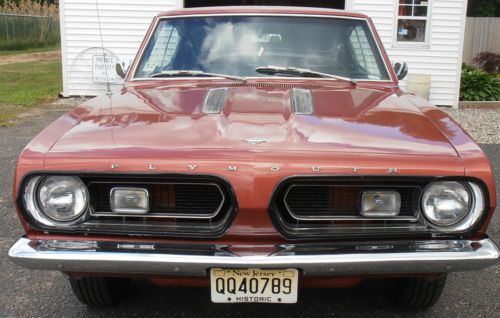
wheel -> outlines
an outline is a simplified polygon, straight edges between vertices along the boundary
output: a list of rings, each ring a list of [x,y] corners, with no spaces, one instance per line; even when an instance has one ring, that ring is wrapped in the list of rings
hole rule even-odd
[[[130,284],[129,279],[123,278],[95,277],[90,277],[76,278],[70,277],[69,279],[74,295],[84,304],[93,307],[107,307],[115,305],[123,299]]]
[[[425,309],[434,305],[441,295],[446,282],[446,274],[434,279],[418,278],[406,278],[398,279],[393,286],[393,299],[395,299],[398,305],[410,309]]]

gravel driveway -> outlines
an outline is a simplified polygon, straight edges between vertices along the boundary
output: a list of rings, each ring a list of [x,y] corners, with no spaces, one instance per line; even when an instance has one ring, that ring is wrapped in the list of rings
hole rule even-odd
[[[500,109],[452,109],[443,107],[442,110],[446,112],[457,122],[461,124],[464,129],[480,144],[500,144]]]
[[[217,305],[210,302],[208,289],[176,288],[162,288],[140,283],[136,284],[132,295],[126,302],[111,310],[100,311],[89,309],[79,303],[73,295],[65,277],[62,273],[25,270],[8,261],[6,253],[9,247],[19,236],[23,234],[11,201],[11,184],[17,155],[28,141],[45,126],[64,112],[60,109],[53,109],[13,127],[0,128],[0,211],[1,218],[0,229],[0,317],[123,317],[127,316],[154,317],[168,316],[173,317],[291,317],[361,316],[380,317],[499,317],[500,305],[500,264],[478,272],[456,273],[450,275],[442,298],[434,307],[424,312],[409,312],[392,307],[390,302],[382,295],[380,282],[370,282],[357,288],[332,290],[320,289],[300,290],[299,303],[295,305],[267,305],[263,304],[227,305]],[[497,193],[500,179],[500,144],[481,145],[491,159],[496,170]],[[493,219],[489,233],[496,241],[500,243],[500,216],[498,212]]]

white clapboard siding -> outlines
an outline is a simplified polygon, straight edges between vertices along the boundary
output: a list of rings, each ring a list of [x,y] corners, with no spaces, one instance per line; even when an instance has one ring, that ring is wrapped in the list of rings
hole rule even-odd
[[[92,55],[102,55],[102,49],[104,45],[106,55],[116,56],[118,60],[128,65],[135,55],[143,37],[153,17],[160,12],[182,7],[184,0],[97,0],[99,11],[101,31],[99,28],[96,6],[96,0],[60,0],[60,6],[63,64],[64,96],[85,95],[92,96],[106,92],[106,84],[92,82]],[[379,34],[392,61],[404,61],[408,63],[411,74],[431,74],[430,100],[433,104],[456,106],[458,99],[466,4],[467,0],[428,0],[430,4],[430,39],[427,46],[407,47],[396,45],[393,41],[398,0],[346,0],[346,9],[364,13],[373,19]],[[111,87],[117,90],[120,86],[119,81]],[[368,68],[374,61],[366,61]],[[402,81],[400,86],[405,87],[406,83]],[[101,32],[104,44],[101,44]]]
[[[160,12],[182,7],[182,0],[97,0],[101,28],[99,28],[96,0],[60,0],[61,35],[63,60],[63,66],[64,96],[95,96],[106,92],[107,87],[106,83],[94,83],[92,75],[92,61],[93,55],[102,55],[103,49],[106,55],[116,56],[117,60],[128,65],[136,54],[142,40],[154,16]],[[111,85],[111,89],[119,89],[122,83],[119,78],[116,83]]]
[[[351,0],[350,9],[367,14],[372,18],[383,43],[392,61],[405,61],[409,67],[409,74],[431,74],[430,100],[433,104],[440,105],[456,106],[458,101],[460,77],[460,71],[462,56],[464,20],[467,0],[429,0],[430,8],[430,40],[427,46],[415,47],[406,47],[395,44],[393,39],[398,0]],[[402,80],[401,86],[406,88],[406,83]]]

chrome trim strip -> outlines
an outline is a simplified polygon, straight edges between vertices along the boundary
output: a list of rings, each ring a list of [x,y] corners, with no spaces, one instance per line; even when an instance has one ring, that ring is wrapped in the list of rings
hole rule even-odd
[[[290,13],[263,13],[256,11],[255,12],[241,13],[213,13],[195,14],[191,14],[171,15],[159,16],[159,20],[168,19],[182,18],[189,17],[201,17],[224,16],[269,16],[302,17],[313,17],[334,18],[352,20],[356,20],[367,21],[366,18],[350,16],[343,15],[321,14],[312,14]]]
[[[187,185],[208,185],[215,186],[219,191],[222,197],[221,203],[218,207],[215,212],[208,214],[192,214],[170,213],[157,213],[135,214],[116,213],[110,212],[97,212],[90,208],[90,215],[93,217],[125,217],[148,218],[168,218],[191,219],[209,219],[213,218],[219,214],[223,206],[226,201],[226,197],[224,193],[219,185],[215,183],[195,183],[173,182],[147,182],[148,185],[155,184],[170,184],[174,185],[178,184]],[[109,182],[102,181],[100,182],[91,182],[91,184],[95,184],[99,183],[104,184],[114,184]],[[145,182],[122,182],[128,184],[145,184]]]
[[[206,277],[208,269],[216,267],[227,268],[300,268],[306,276],[324,276],[358,274],[435,273],[475,270],[494,265],[499,260],[500,252],[495,243],[487,238],[480,240],[442,240],[362,243],[308,244],[291,244],[274,246],[276,252],[264,255],[239,256],[229,250],[237,250],[238,246],[214,245],[159,244],[153,243],[78,241],[33,240],[21,238],[10,249],[8,254],[11,261],[26,268],[70,272],[137,273],[194,276]]]
[[[391,80],[386,80],[384,81],[393,82],[398,82],[397,78],[394,78],[388,67],[388,66],[385,60],[385,56],[383,55],[379,44],[376,37],[375,36],[375,31],[372,26],[373,25],[367,21],[369,20],[366,20],[367,23],[371,33],[373,41],[375,42],[375,45],[377,49],[381,60],[384,66],[388,76]],[[387,55],[387,50],[386,53]]]
[[[147,46],[160,21],[170,19],[180,18],[201,17],[226,16],[271,16],[294,17],[305,17],[339,19],[358,20],[366,22],[370,31],[372,38],[374,41],[383,64],[390,80],[355,79],[360,82],[388,82],[397,84],[396,80],[392,77],[392,73],[390,72],[381,50],[378,42],[375,37],[374,31],[371,25],[366,18],[353,17],[347,16],[321,15],[307,14],[263,13],[232,13],[192,14],[169,16],[162,16],[158,17],[151,32],[148,37],[143,48],[138,53],[134,62],[134,68],[130,78],[129,82],[149,80],[157,80],[161,81],[170,80],[188,79],[192,80],[207,79],[206,77],[188,77],[184,78],[180,77],[172,78],[136,78],[135,76],[137,68]],[[277,79],[314,80],[318,81],[318,78],[292,77],[278,77],[244,77],[247,79]],[[320,80],[334,81],[338,83],[338,80],[331,78],[321,78]],[[211,79],[224,79],[215,77]]]
[[[325,81],[335,82],[339,82],[338,80],[331,78],[322,78],[302,77],[268,76],[266,77],[245,77],[246,81],[253,80],[285,80],[306,81],[314,81],[318,82]],[[133,78],[128,82],[147,81],[165,81],[188,80],[196,80],[213,81],[215,82],[223,80],[228,80],[222,77],[197,77],[193,76],[191,77],[186,77],[164,78]],[[393,83],[393,80],[379,80],[361,79],[357,82],[372,82]]]
[[[359,217],[353,216],[317,216],[313,215],[309,216],[298,216],[294,213],[292,211],[287,202],[287,198],[291,189],[298,186],[318,186],[318,184],[293,184],[288,187],[284,197],[283,198],[283,202],[286,209],[290,216],[298,221],[333,221],[337,220],[352,221],[402,221],[417,222],[420,220],[418,211],[414,213],[417,214],[413,217],[403,216],[392,216],[394,217],[386,216],[377,217],[369,216],[364,216],[360,215]],[[365,185],[367,187],[372,187],[377,190],[377,186]],[[348,185],[339,184],[334,186],[344,186],[348,187]],[[398,186],[398,188],[409,187],[414,187],[412,186]],[[328,186],[327,184],[322,186]]]

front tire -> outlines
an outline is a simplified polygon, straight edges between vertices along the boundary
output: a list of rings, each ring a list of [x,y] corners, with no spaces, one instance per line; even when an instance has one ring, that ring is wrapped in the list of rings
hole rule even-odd
[[[73,292],[80,302],[91,307],[109,307],[118,304],[123,299],[130,284],[129,279],[121,278],[97,277],[90,277],[76,278],[70,277],[69,279]]]
[[[443,275],[435,279],[415,278],[403,278],[396,281],[393,295],[398,305],[410,309],[415,309],[415,310],[428,308],[434,305],[440,297],[446,282],[447,275]]]

